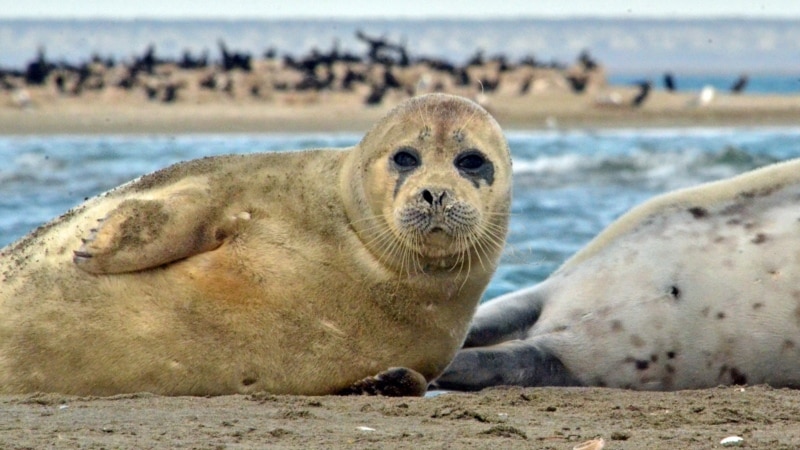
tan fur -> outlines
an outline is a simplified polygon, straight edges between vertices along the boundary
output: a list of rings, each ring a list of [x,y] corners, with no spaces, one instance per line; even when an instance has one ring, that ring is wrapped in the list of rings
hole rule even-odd
[[[90,200],[0,252],[0,393],[44,391],[99,395],[144,391],[173,395],[202,395],[266,391],[275,393],[324,394],[336,392],[363,378],[395,366],[412,368],[431,380],[443,370],[463,340],[471,316],[497,264],[507,229],[511,182],[510,156],[499,126],[483,109],[464,99],[439,94],[412,99],[392,111],[353,148],[209,158],[182,163],[141,178]],[[447,189],[454,202],[445,206],[477,211],[476,225],[458,239],[439,231],[411,238],[396,225],[405,206],[427,211],[419,193],[424,189]],[[477,183],[460,175],[452,160],[466,149],[479,149],[494,165],[493,183]],[[391,167],[391,157],[401,145],[417,148],[423,163],[396,188],[398,175]]]

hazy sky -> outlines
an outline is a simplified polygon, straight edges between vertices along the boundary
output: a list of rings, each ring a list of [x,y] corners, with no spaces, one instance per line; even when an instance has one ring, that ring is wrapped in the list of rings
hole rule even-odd
[[[531,0],[407,0],[392,2],[380,0],[198,0],[12,0],[0,5],[0,18],[41,18],[46,17],[69,18],[89,18],[93,17],[114,18],[244,18],[263,19],[296,17],[300,18],[403,17],[421,18],[428,17],[561,17],[565,16],[682,17],[732,16],[753,17],[775,17],[800,18],[800,0]]]

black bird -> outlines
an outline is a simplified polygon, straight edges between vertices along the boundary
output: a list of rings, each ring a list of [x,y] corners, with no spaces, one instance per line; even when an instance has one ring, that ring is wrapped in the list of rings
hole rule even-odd
[[[670,92],[674,92],[677,89],[675,81],[674,76],[671,72],[666,72],[663,78],[665,89]]]
[[[530,89],[533,80],[533,76],[529,75],[524,79],[522,83],[519,91],[519,95],[524,95],[528,93]]]
[[[585,91],[587,85],[589,80],[587,76],[568,75],[566,78],[569,83],[571,88],[574,93],[581,93]]]
[[[388,90],[386,86],[382,85],[377,85],[373,84],[370,92],[365,100],[365,104],[370,106],[379,104],[382,102],[383,98]]]
[[[637,107],[641,106],[648,96],[652,86],[652,83],[649,81],[642,81],[638,83],[640,91],[632,101],[632,106]]]
[[[167,103],[171,103],[176,101],[178,97],[178,91],[180,87],[177,83],[170,83],[165,86],[163,95],[162,102]]]
[[[597,62],[594,59],[590,54],[588,50],[584,49],[579,55],[578,60],[586,71],[591,71],[595,70],[598,66]]]
[[[471,84],[471,80],[469,74],[465,68],[460,68],[456,70],[455,75],[456,79],[455,82],[457,86],[467,86]]]
[[[735,83],[731,86],[730,91],[737,94],[743,92],[747,85],[749,80],[747,75],[743,74],[735,81]]]
[[[29,85],[42,85],[49,74],[54,67],[55,66],[46,60],[44,47],[38,48],[37,59],[28,64],[25,74],[25,82]]]

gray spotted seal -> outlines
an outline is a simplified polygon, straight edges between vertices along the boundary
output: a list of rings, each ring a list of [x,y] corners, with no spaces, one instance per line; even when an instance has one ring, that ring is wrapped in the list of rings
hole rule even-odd
[[[502,296],[479,307],[464,347],[435,385],[441,388],[474,390],[493,385],[580,385],[655,390],[679,390],[733,384],[768,384],[778,387],[800,387],[800,165],[800,160],[790,160],[728,179],[659,196],[623,215],[541,284]]]
[[[138,179],[88,201],[0,251],[0,393],[51,392],[86,395],[105,395],[142,391],[168,395],[209,395],[263,391],[280,394],[370,393],[396,395],[421,395],[429,382],[442,372],[463,341],[471,316],[497,264],[507,230],[511,185],[510,153],[500,127],[485,110],[464,98],[431,94],[404,102],[380,121],[353,148],[213,157],[180,163]]]

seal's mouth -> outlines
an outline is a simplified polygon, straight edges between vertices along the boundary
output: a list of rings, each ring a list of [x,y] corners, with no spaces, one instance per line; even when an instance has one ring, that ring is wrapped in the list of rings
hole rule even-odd
[[[398,226],[400,233],[404,238],[405,243],[416,253],[422,257],[435,259],[456,256],[468,250],[470,243],[475,240],[470,237],[475,233],[476,223],[463,223],[458,215],[440,210],[407,211],[409,218],[413,216],[414,220],[398,220]]]
[[[459,256],[470,250],[477,240],[476,233],[479,233],[482,214],[471,202],[460,199],[452,190],[426,187],[393,211],[393,229],[395,236],[402,242],[401,246],[421,258],[432,259],[439,259]]]
[[[433,226],[429,231],[429,233],[444,233],[444,229],[438,226]]]

